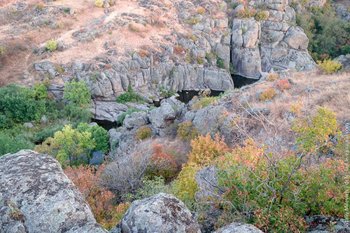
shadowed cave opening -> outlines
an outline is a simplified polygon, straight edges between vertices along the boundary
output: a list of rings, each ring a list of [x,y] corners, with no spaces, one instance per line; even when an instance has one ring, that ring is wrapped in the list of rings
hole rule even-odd
[[[106,120],[101,120],[93,119],[92,117],[91,122],[97,123],[97,125],[107,130],[107,131],[111,129],[116,128],[120,126],[117,122],[113,122]]]
[[[258,79],[254,79],[248,78],[238,75],[231,74],[231,76],[233,80],[234,84],[234,88],[241,88],[245,86],[250,85],[260,80]]]
[[[246,78],[245,77],[238,75],[233,75],[234,74],[231,75],[234,83],[234,88],[241,88],[248,85],[252,84],[260,80],[256,79]],[[198,96],[200,92],[201,91],[189,90],[183,90],[185,91],[181,91],[177,92],[179,96],[177,99],[184,103],[187,103],[193,99],[193,97]],[[211,90],[210,94],[209,96],[213,97],[218,96],[223,93],[225,92],[223,91]]]
[[[178,92],[178,95],[177,99],[184,103],[186,103],[190,102],[193,98],[193,97],[198,96],[201,91],[189,90],[187,91],[182,91]],[[223,91],[219,91],[211,90],[210,95],[208,96],[212,97],[215,96],[219,96],[221,94],[225,92]]]

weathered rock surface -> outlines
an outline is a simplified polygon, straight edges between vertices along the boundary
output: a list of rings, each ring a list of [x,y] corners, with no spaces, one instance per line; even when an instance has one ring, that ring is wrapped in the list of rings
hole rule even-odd
[[[342,69],[349,70],[350,70],[350,54],[346,54],[348,55],[342,55],[336,58],[335,60],[339,61],[342,65]]]
[[[219,229],[213,233],[263,233],[263,232],[254,226],[249,224],[239,223],[233,223],[229,225]]]
[[[217,173],[218,171],[216,167],[212,166],[213,167],[207,167],[202,169],[198,172],[197,173],[195,178],[197,183],[198,189],[198,190],[195,195],[196,200],[200,202],[201,201],[205,201],[218,200],[220,197],[224,192],[219,188]]]
[[[93,116],[93,119],[99,120],[103,120],[111,122],[116,122],[120,114],[127,111],[128,107],[125,105],[114,102],[94,101],[90,110]]]
[[[191,213],[182,202],[173,196],[168,194],[161,193],[151,197],[138,201],[134,201],[123,218],[120,225],[121,231],[123,233],[145,232],[160,233],[176,232],[179,233],[200,233],[199,225],[194,219]]]
[[[42,155],[32,151],[24,150],[14,154],[3,155],[0,159],[0,232],[9,233],[39,233],[43,232],[50,233],[64,232],[79,233],[83,232],[90,233],[102,233],[106,231],[97,224],[89,207],[84,200],[82,196],[63,172],[58,162],[48,155]]]
[[[315,69],[315,63],[308,53],[307,49],[309,41],[303,30],[299,27],[295,26],[295,13],[293,9],[287,5],[287,1],[274,0],[264,1],[256,1],[250,1],[250,7],[259,10],[259,5],[264,4],[267,9],[267,19],[260,22],[253,18],[234,18],[232,25],[232,46],[231,50],[233,69],[234,73],[248,78],[259,79],[263,72],[290,70],[294,70],[301,71]],[[244,10],[243,6],[239,9]]]

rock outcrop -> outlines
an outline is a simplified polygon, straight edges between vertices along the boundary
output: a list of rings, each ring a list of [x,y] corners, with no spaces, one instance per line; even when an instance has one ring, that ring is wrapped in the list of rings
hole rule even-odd
[[[210,201],[219,200],[224,192],[219,186],[217,173],[218,171],[217,167],[212,166],[211,167],[207,167],[202,169],[198,171],[195,177],[197,183],[198,189],[198,190],[195,195],[196,201],[200,202],[201,201]]]
[[[268,1],[258,0],[256,1],[250,1],[249,6],[245,6],[241,5],[236,8],[236,16],[233,20],[232,27],[232,45],[231,52],[233,68],[234,73],[248,78],[259,79],[263,72],[290,70],[294,70],[301,71],[315,69],[315,63],[308,53],[307,49],[309,40],[301,28],[293,25],[295,25],[295,11],[288,5],[287,0],[270,0]],[[260,19],[256,17],[239,18],[240,14],[243,10],[250,11],[256,11],[263,15]]]
[[[200,231],[198,223],[194,219],[191,213],[182,202],[173,196],[168,194],[161,193],[154,196],[138,201],[134,201],[123,218],[120,225],[121,231],[123,233],[145,232],[162,233],[174,232],[181,233],[199,233]]]
[[[57,161],[48,155],[44,155],[28,150],[24,150],[17,153],[5,155],[0,158],[0,232],[9,233],[53,233],[62,232],[79,233],[83,232],[90,233],[102,233],[107,232],[97,224],[89,207],[71,181],[66,177]]]
[[[213,233],[263,233],[263,232],[254,226],[249,224],[239,223],[233,223],[229,225],[219,229]]]
[[[348,55],[342,55],[336,58],[335,60],[341,63],[342,65],[342,69],[346,70],[350,70],[350,54],[346,54]]]

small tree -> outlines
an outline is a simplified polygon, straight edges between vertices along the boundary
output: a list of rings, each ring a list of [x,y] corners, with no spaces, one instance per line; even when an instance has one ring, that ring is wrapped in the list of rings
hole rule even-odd
[[[43,153],[47,153],[55,157],[63,166],[72,165],[78,165],[88,161],[91,151],[95,148],[96,144],[92,137],[91,133],[86,131],[80,132],[74,129],[70,125],[66,125],[62,130],[55,133],[53,138],[49,138],[43,142],[42,146],[37,146],[36,150]]]

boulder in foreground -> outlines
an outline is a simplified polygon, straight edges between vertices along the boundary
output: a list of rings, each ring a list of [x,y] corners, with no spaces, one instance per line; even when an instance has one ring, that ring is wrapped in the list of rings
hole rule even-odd
[[[75,233],[102,233],[107,232],[97,224],[89,207],[81,195],[71,181],[67,178],[58,162],[53,158],[47,155],[43,155],[29,150],[23,150],[17,153],[5,155],[0,158],[0,232],[8,233],[12,232],[21,233],[39,233],[43,232],[48,233],[66,232]]]
[[[122,233],[142,232],[163,233],[173,232],[182,233],[199,233],[200,229],[198,223],[194,219],[191,213],[183,203],[172,195],[161,193],[139,201],[134,201],[122,220],[120,225]]]

